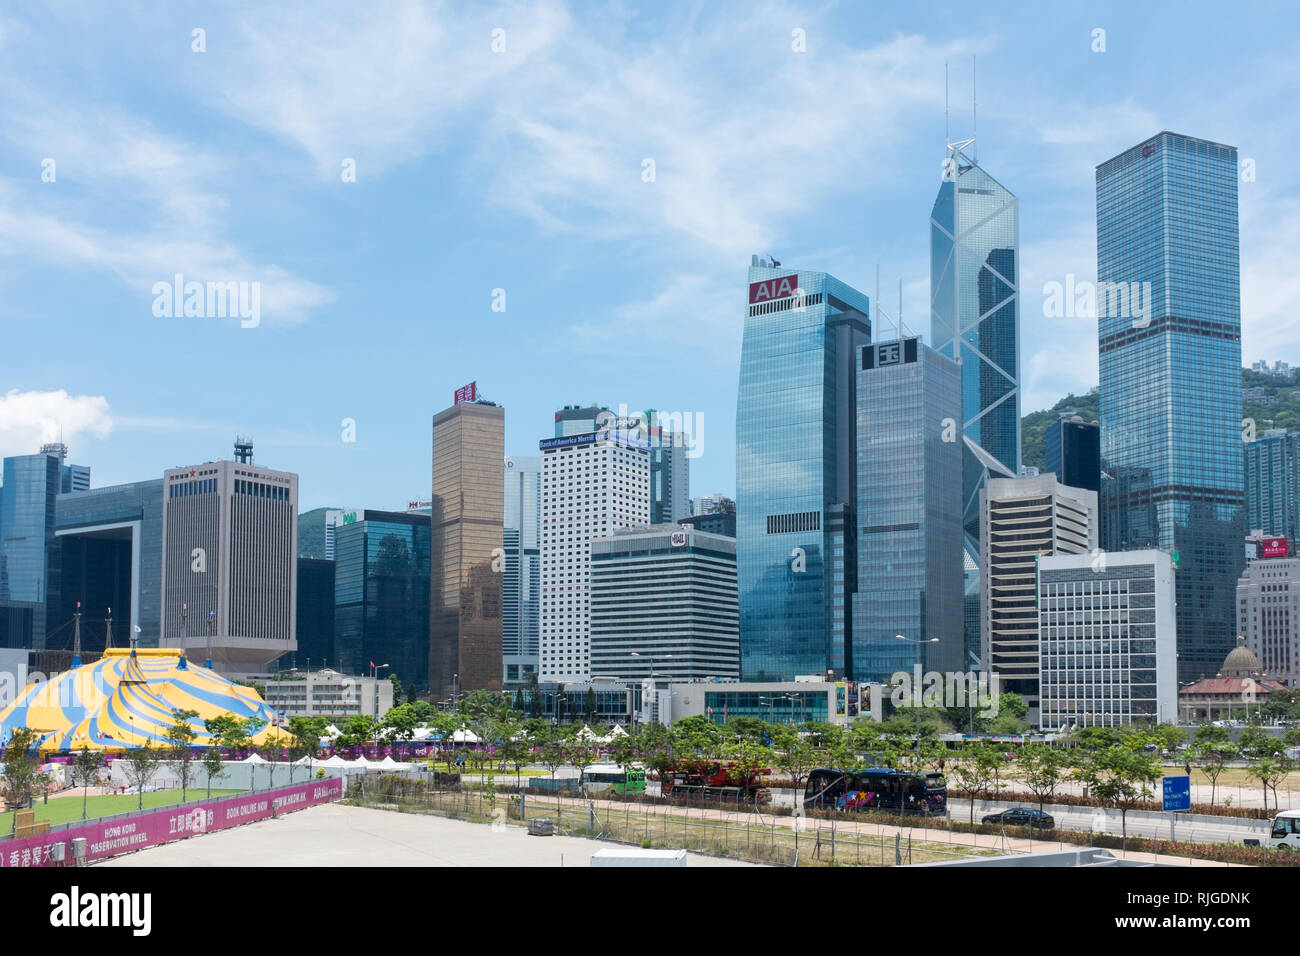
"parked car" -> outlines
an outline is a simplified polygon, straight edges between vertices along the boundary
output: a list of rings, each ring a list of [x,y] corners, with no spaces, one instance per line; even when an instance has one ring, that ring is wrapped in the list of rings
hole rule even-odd
[[[981,819],[983,824],[1014,826],[1026,826],[1038,829],[1054,829],[1054,818],[1050,815],[1033,808],[1018,807],[995,813],[986,815]]]

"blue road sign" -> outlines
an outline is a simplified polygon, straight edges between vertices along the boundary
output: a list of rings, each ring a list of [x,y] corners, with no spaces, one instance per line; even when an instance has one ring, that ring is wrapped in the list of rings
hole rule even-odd
[[[1172,812],[1189,811],[1191,807],[1190,776],[1167,776],[1162,778],[1163,810]]]

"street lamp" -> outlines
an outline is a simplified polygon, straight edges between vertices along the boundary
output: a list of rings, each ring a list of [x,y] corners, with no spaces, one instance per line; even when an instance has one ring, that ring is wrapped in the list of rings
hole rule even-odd
[[[916,762],[918,770],[920,766],[920,687],[916,687],[913,694],[913,706],[916,713],[916,724],[915,749]],[[918,672],[921,668],[921,645],[940,642],[938,638],[924,639],[912,639],[900,634],[896,638],[916,646],[916,652]]]
[[[668,654],[657,657],[653,654],[643,655],[639,652],[634,651],[629,654],[634,657],[638,657],[647,656],[650,661],[650,678],[652,693],[656,692],[657,688],[654,682],[656,675],[655,669],[657,660],[662,659],[671,659],[674,655]],[[646,704],[643,698],[642,705]],[[656,716],[658,715],[656,706]]]
[[[374,682],[374,715],[377,720],[379,716],[379,698],[377,676],[378,670],[388,668],[390,665],[386,663],[375,666],[371,661],[372,669],[372,679]]]

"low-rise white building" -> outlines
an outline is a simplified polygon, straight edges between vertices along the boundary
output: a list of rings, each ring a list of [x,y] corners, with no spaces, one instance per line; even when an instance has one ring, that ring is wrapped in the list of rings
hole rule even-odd
[[[360,715],[381,718],[394,706],[393,685],[390,680],[345,675],[330,669],[323,669],[296,679],[266,680],[264,698],[267,704],[286,720],[292,717],[327,717],[337,723],[348,717]]]

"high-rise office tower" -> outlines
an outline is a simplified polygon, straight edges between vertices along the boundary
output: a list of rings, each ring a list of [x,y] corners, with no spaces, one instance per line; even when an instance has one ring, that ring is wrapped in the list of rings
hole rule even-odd
[[[611,536],[591,540],[591,593],[590,616],[591,672],[593,678],[693,680],[739,677],[739,650],[734,539],[702,532],[687,526],[657,526],[619,529]]]
[[[1098,423],[1084,422],[1081,417],[1076,416],[1068,419],[1062,419],[1048,426],[1044,442],[1046,471],[1055,474],[1064,485],[1100,492],[1100,427]]]
[[[214,668],[225,674],[263,673],[270,662],[296,648],[297,524],[298,475],[254,465],[250,460],[235,460],[165,470],[163,480],[161,647],[183,647],[191,659],[204,660],[210,644]]]
[[[1103,563],[1088,553],[1044,556],[1038,562],[1037,607],[1039,621],[1040,727],[1045,730],[1065,730],[1072,727],[1129,725],[1135,722],[1172,722],[1177,721],[1174,574],[1168,553],[1155,550],[1107,553]]]
[[[1260,661],[1264,674],[1273,679],[1283,681],[1294,689],[1300,679],[1300,558],[1265,558],[1249,561],[1239,580],[1236,597],[1237,602],[1239,635],[1245,639],[1245,645]]]
[[[931,213],[931,337],[934,348],[959,363],[962,370],[963,503],[967,547],[976,559],[979,551],[979,492],[989,477],[1017,477],[1020,463],[1018,199],[964,151],[974,140],[950,145],[943,179]]]
[[[961,368],[951,359],[925,346],[915,337],[865,346],[857,383],[858,516],[857,588],[852,600],[851,680],[887,682],[894,672],[909,671],[919,659],[925,669],[965,670],[963,627],[963,545],[961,483]]]
[[[612,413],[603,406],[593,404],[588,406],[569,405],[555,412],[555,438],[596,432],[606,417]]]
[[[367,509],[352,513],[356,519],[338,526],[335,542],[333,655],[328,656],[329,665],[349,674],[368,673],[370,663],[389,666],[379,677],[396,675],[404,686],[428,688],[430,571],[431,525],[427,514]]]
[[[538,671],[540,574],[539,523],[541,458],[537,456],[512,456],[505,459],[505,483],[504,538],[505,556],[502,634],[504,687],[511,689],[523,683]]]
[[[57,457],[60,464],[60,493],[65,493],[88,490],[90,486],[90,467],[66,463],[68,452],[68,446],[62,442],[44,443],[40,448],[39,453]]]
[[[856,581],[857,428],[855,391],[860,350],[871,340],[868,296],[825,273],[786,269],[774,260],[754,256],[749,273],[748,303],[744,327],[737,407],[737,558],[743,676],[768,681],[843,670],[851,650],[851,600]]]
[[[1292,543],[1300,539],[1300,432],[1291,433],[1284,429],[1269,429],[1263,436],[1244,444],[1246,528],[1250,530],[1258,530],[1267,535],[1283,535]]]
[[[3,483],[0,487],[0,647],[44,649],[47,629],[47,599],[51,591],[57,594],[62,567],[55,535],[55,501],[61,489],[60,459],[57,455],[42,453],[4,458],[3,462]]]
[[[109,629],[106,610],[113,611],[112,635],[116,647],[126,647],[128,637],[138,626],[139,647],[159,647],[162,630],[162,533],[164,509],[163,479],[154,479],[58,495],[55,511],[55,531],[62,559],[61,595],[49,599],[50,631],[48,648],[72,649],[74,631],[70,624],[80,602],[82,647],[95,652],[106,646]],[[194,621],[193,625],[206,633],[206,622]]]
[[[679,430],[671,430],[656,424],[655,412],[650,412],[651,423],[646,430],[650,441],[651,467],[651,495],[652,501],[651,524],[677,523],[690,515],[688,439],[692,436]]]
[[[504,562],[504,483],[502,467],[504,456],[504,408],[488,402],[461,402],[433,416],[433,452],[429,677],[431,691],[440,699],[474,689],[500,690],[502,673],[502,576],[495,562]]]
[[[650,515],[650,469],[648,440],[612,427],[597,432],[557,437],[540,441],[541,470],[539,676],[540,681],[585,682],[590,678],[590,540],[611,535],[620,527],[648,524]]]
[[[1039,625],[1037,605],[1037,565],[1039,556],[1094,552],[1098,544],[1097,493],[1060,484],[1052,473],[1026,478],[989,480],[980,496],[982,516],[981,604],[984,666],[1000,677],[1002,690],[1018,693],[1028,699],[1032,723],[1036,716],[1039,670]],[[1099,551],[1094,557],[1099,563],[1104,557]]]
[[[1021,439],[1020,427],[1018,199],[978,164],[974,139],[948,144],[942,181],[930,217],[931,253],[931,340],[934,348],[959,363],[962,370],[962,488],[967,608],[973,610],[974,596],[981,591],[980,493],[990,478],[1014,478],[1020,474]],[[964,639],[969,654],[985,642],[987,635],[967,629]],[[979,618],[968,612],[964,617],[968,629]]]
[[[1104,524],[1125,527],[1127,548],[1156,547],[1175,556],[1179,678],[1184,681],[1215,674],[1236,637],[1235,590],[1244,560],[1242,541],[1245,532],[1242,464],[1240,307],[1237,197],[1238,165],[1236,148],[1165,131],[1099,165],[1096,169],[1099,348],[1103,470],[1126,476],[1127,492],[1108,495]]]

